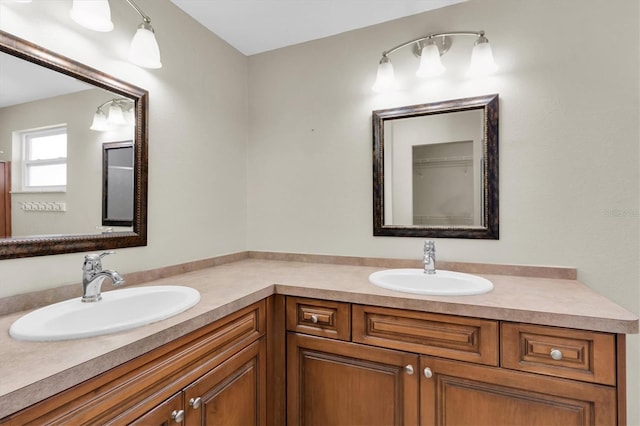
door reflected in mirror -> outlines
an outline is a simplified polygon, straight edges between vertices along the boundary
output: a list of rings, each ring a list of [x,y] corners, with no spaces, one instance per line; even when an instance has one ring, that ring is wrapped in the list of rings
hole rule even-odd
[[[121,227],[132,227],[134,208],[134,148],[132,141],[103,143],[103,178],[102,225],[106,227],[116,226]]]
[[[498,95],[486,96],[382,110],[373,111],[374,142],[374,235],[430,237],[498,238],[498,190],[497,186],[498,136]]]

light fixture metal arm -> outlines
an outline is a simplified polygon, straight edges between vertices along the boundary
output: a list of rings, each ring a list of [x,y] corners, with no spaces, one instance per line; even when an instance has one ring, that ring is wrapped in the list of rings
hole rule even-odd
[[[126,0],[129,5],[140,15],[145,23],[150,23],[151,21],[150,17],[144,13],[136,3],[132,0]]]
[[[107,101],[103,103],[97,107],[97,110],[102,111],[102,108],[109,104],[114,103],[118,104],[119,103],[132,103],[134,102],[130,99],[126,98],[114,98],[112,99]]]
[[[486,33],[483,31],[453,31],[455,32],[450,32],[432,33],[406,42],[396,46],[388,50],[382,52],[382,56],[385,57],[405,47],[427,40],[439,37],[462,36],[468,36],[483,37]]]

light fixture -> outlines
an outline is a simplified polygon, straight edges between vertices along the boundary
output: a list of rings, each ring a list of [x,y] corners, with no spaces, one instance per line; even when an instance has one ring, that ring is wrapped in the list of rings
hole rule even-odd
[[[435,77],[442,74],[447,70],[442,64],[440,57],[440,51],[437,45],[431,41],[421,48],[420,65],[415,75],[422,78]]]
[[[382,92],[394,89],[396,84],[395,83],[395,79],[393,66],[390,61],[387,55],[383,53],[383,56],[379,63],[377,73],[377,77],[374,85],[372,89],[378,92]]]
[[[150,17],[143,12],[133,0],[125,0],[142,18],[143,22],[139,26],[132,40],[129,51],[129,61],[139,66],[146,68],[158,69],[162,67],[159,48],[151,22]],[[111,31],[113,28],[108,0],[74,0],[70,14],[73,20],[79,24],[91,30],[104,32]]]
[[[144,20],[139,26],[131,42],[129,54],[129,60],[135,64],[145,68],[158,69],[162,67],[159,48],[155,35],[155,31],[151,25],[151,18],[143,12],[132,0],[126,0]]]
[[[111,14],[108,0],[73,0],[70,15],[73,20],[80,25],[93,31],[108,32],[113,29],[113,24],[111,20]]]
[[[107,118],[103,111],[99,107],[94,115],[93,121],[91,126],[90,127],[91,130],[98,131],[108,131]]]
[[[456,32],[449,32],[433,33],[398,45],[382,53],[382,58],[379,63],[377,77],[372,90],[379,92],[390,90],[395,87],[393,67],[389,59],[389,55],[407,46],[413,46],[414,55],[420,58],[420,65],[416,73],[417,76],[423,78],[439,76],[446,70],[439,58],[448,51],[452,43],[451,36],[473,36],[477,38],[473,48],[469,73],[471,75],[485,75],[497,70],[489,42],[485,35],[484,31],[458,31]]]
[[[101,104],[97,109],[94,115],[90,129],[96,131],[108,131],[118,127],[130,125],[135,125],[134,104],[132,100],[124,98],[115,98]],[[106,115],[104,109],[108,105],[107,113]]]
[[[472,53],[470,67],[470,74],[475,75],[485,75],[493,73],[497,70],[497,66],[494,60],[492,50],[486,37],[480,36],[476,41]]]

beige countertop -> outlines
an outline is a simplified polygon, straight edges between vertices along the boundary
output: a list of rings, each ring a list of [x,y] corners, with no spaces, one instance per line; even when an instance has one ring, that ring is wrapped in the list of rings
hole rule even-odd
[[[484,295],[447,297],[425,296],[401,293],[376,287],[368,282],[368,274],[386,268],[258,259],[247,259],[147,282],[143,285],[185,285],[199,289],[202,300],[194,307],[174,317],[129,331],[86,339],[58,342],[40,343],[15,341],[8,334],[9,326],[25,312],[14,313],[0,317],[0,411],[1,418],[90,378],[275,293],[432,312],[582,329],[615,333],[639,333],[638,317],[575,280],[567,279],[478,274],[494,282],[494,290]]]

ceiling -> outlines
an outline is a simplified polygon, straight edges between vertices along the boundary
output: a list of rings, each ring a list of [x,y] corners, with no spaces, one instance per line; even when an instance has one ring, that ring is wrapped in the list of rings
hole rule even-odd
[[[221,38],[247,56],[275,49],[337,34],[462,2],[467,0],[171,0],[173,3]]]
[[[32,63],[5,53],[0,53],[0,108],[4,107],[57,96],[90,89],[89,85],[66,75]]]

